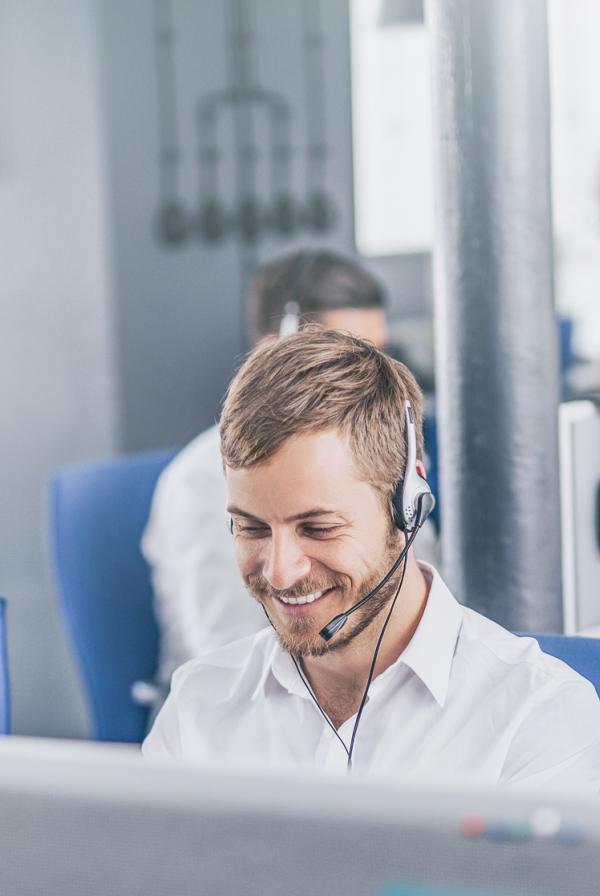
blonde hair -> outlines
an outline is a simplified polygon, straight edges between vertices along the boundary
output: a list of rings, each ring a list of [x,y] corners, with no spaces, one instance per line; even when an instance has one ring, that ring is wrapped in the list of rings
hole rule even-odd
[[[419,386],[408,368],[384,354],[372,344],[340,331],[328,330],[313,324],[288,337],[261,345],[251,353],[231,383],[223,406],[220,423],[221,450],[224,463],[235,470],[268,461],[291,436],[337,428],[348,438],[359,475],[389,501],[397,481],[404,476],[406,461],[406,428],[404,402],[410,400],[414,408],[417,437],[417,457],[422,458],[422,396]]]

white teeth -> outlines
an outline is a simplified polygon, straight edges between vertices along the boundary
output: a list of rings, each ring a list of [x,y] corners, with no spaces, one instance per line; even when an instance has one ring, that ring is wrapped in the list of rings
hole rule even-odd
[[[285,597],[281,596],[279,599],[283,602],[287,604],[296,605],[302,605],[308,603],[312,603],[319,598],[326,592],[320,591],[304,596],[300,596],[296,598],[292,597]]]

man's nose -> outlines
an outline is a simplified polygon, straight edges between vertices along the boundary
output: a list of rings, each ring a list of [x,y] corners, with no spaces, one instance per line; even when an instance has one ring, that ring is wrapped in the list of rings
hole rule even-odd
[[[275,590],[284,590],[292,588],[296,583],[304,578],[310,573],[311,565],[310,558],[306,556],[295,534],[286,532],[280,533],[272,532],[268,552],[263,568],[263,575]]]

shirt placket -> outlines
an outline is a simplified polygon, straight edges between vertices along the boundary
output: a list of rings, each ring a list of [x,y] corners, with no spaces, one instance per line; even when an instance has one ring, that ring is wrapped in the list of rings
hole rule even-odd
[[[324,720],[322,730],[315,753],[315,765],[328,771],[335,772],[345,772],[347,768],[347,755],[344,747],[334,732]],[[338,733],[339,737],[344,741],[344,738]]]
[[[381,677],[372,682],[369,691],[369,698],[364,708],[356,735],[352,759],[353,764],[356,768],[357,759],[362,768],[364,763],[368,764],[371,758],[372,746],[372,739],[369,727],[369,722],[373,723],[373,717],[377,710],[377,702],[391,685],[392,675],[384,673]],[[337,732],[349,750],[356,722],[356,714],[343,723]],[[336,742],[343,756],[344,767],[347,767],[348,757],[332,732],[333,738]]]

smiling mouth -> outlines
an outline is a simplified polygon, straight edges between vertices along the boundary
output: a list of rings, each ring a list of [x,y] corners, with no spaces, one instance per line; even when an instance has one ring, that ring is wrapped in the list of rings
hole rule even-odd
[[[288,597],[278,596],[277,599],[278,600],[286,605],[298,605],[311,604],[332,592],[336,588],[334,586],[327,589],[306,595],[294,597]]]

